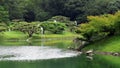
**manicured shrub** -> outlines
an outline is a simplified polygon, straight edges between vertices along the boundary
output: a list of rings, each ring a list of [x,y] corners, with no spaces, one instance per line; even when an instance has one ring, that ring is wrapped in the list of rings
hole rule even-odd
[[[55,22],[57,23],[53,22],[48,22],[50,23],[42,23],[41,26],[43,27],[44,31],[48,31],[55,34],[59,34],[63,33],[64,29],[65,31],[65,27],[66,27],[64,23]]]
[[[40,32],[40,26],[38,26],[38,23],[33,23],[35,22],[31,23],[23,22],[18,22],[20,23],[15,23],[14,26],[14,30],[20,31],[24,33],[27,33],[29,37],[32,37],[33,34],[38,32],[39,30]]]

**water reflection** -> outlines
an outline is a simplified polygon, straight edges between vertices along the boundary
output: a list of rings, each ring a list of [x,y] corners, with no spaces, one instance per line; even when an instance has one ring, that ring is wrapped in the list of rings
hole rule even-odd
[[[63,40],[55,40],[45,39],[47,40],[42,39],[40,40],[33,40],[28,42],[28,41],[22,40],[18,40],[14,41],[16,40],[11,41],[13,40],[0,41],[0,45],[3,46],[21,46],[26,45],[33,46],[31,45],[35,46],[33,45],[46,46],[54,46],[52,45],[58,46],[57,45],[59,45],[59,43],[63,44],[61,46],[67,45],[68,47],[72,42],[72,40],[71,39],[65,40],[67,39]],[[58,44],[56,45],[55,45],[55,44]]]
[[[30,45],[27,42],[7,42],[5,43],[5,42],[0,43],[1,45],[4,45],[4,46],[0,46],[0,58],[1,60],[6,60],[6,61],[0,61],[0,68],[120,68],[120,57],[114,57],[114,56],[106,56],[106,55],[93,55],[92,57],[89,57],[83,54],[79,56],[75,56],[76,55],[78,54],[76,52],[67,51],[65,50],[65,51],[63,49],[59,49],[59,48],[67,48],[68,47],[68,45],[71,45],[71,42],[67,40],[66,41],[62,40],[62,41],[56,40],[56,41],[50,41],[51,42],[48,41],[42,44],[44,44],[44,47],[43,46],[40,46],[41,45],[41,42],[38,41],[38,42],[34,41],[32,42],[32,46],[21,46],[21,45]],[[59,56],[61,57],[61,56],[64,56],[64,57],[67,56],[67,58],[59,58],[59,59],[47,59],[47,60],[40,60],[40,58],[53,58],[54,55],[54,58],[55,58],[56,56],[58,57]],[[16,60],[16,59],[20,59],[23,60],[23,59],[27,59],[27,61],[10,61],[13,60],[13,59]],[[31,59],[31,58],[35,60],[28,61],[29,59]],[[53,56],[48,56],[48,55],[50,55],[50,54],[53,55]],[[74,57],[68,57],[68,56],[74,56]],[[35,58],[38,58],[36,61]],[[14,45],[14,46],[10,46],[10,45]],[[35,46],[35,45],[39,45],[39,46]],[[8,59],[11,59],[11,60],[8,60]],[[45,56],[47,54],[47,56]],[[42,55],[44,55],[43,57]],[[51,46],[49,47],[49,46]],[[26,53],[26,52],[28,52]],[[91,59],[93,59],[91,60]],[[6,45],[6,46],[5,45]],[[19,46],[20,45],[20,46]],[[7,60],[6,59],[7,59]],[[39,59],[39,60],[38,59]]]
[[[94,56],[94,60],[91,61],[84,56],[86,55],[82,55],[80,56],[68,58],[56,59],[45,60],[33,61],[0,61],[0,68],[120,68],[120,61],[119,63],[120,58],[118,57],[109,56],[97,55]],[[115,62],[116,59],[118,62]]]
[[[68,50],[64,50],[64,51],[61,49],[51,47],[45,46],[9,46],[5,47],[7,46],[3,47],[5,46],[0,46],[0,60],[19,60],[17,61],[22,60],[38,60],[43,59],[41,60],[46,59],[60,58],[71,57],[76,56],[80,53],[78,52]]]

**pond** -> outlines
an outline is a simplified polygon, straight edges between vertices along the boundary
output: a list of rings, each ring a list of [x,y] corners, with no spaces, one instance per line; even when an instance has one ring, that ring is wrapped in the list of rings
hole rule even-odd
[[[89,59],[86,55],[82,54],[79,52],[69,50],[65,49],[70,45],[72,45],[72,41],[68,40],[53,40],[49,41],[43,41],[45,42],[34,41],[30,43],[31,42],[19,41],[9,41],[1,42],[0,47],[0,68],[120,68],[120,57],[111,56],[105,55],[95,55],[91,57],[93,59]]]

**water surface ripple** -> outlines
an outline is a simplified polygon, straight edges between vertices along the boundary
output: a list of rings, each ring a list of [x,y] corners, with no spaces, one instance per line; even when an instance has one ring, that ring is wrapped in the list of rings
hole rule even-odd
[[[56,48],[45,46],[0,46],[0,58],[1,62],[3,60],[14,60],[12,61],[17,60],[40,60],[47,59],[60,58],[71,57],[76,56],[80,53],[73,51],[68,50],[64,50],[57,48]]]

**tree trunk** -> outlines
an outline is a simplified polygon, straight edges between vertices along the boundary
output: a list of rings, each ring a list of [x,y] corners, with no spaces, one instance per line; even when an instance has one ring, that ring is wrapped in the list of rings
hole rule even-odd
[[[85,47],[87,47],[85,46],[89,44],[90,43],[86,41],[82,41],[81,39],[81,43],[80,43],[78,48],[76,49],[79,51],[80,51]]]
[[[77,50],[80,51],[86,46],[84,45],[82,45],[78,47]]]
[[[45,30],[43,30],[43,34],[45,34]]]
[[[29,34],[29,37],[32,37],[32,34]]]
[[[34,32],[28,32],[29,37],[32,37],[33,33]]]

